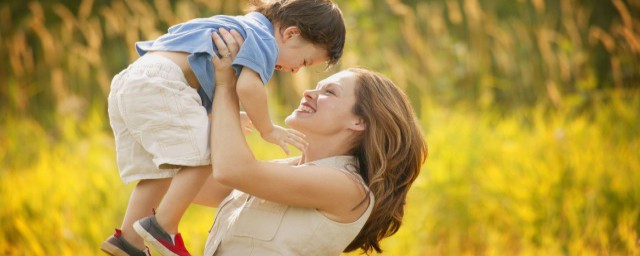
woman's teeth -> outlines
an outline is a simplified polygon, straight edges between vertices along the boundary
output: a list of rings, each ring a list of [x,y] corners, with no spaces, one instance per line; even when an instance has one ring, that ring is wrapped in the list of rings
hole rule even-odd
[[[302,105],[297,109],[303,112],[314,113],[315,113],[315,110],[309,107]]]

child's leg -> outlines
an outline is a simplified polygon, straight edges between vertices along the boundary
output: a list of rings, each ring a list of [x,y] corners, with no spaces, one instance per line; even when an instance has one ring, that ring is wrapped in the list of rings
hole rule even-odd
[[[132,192],[130,198],[125,215],[121,228],[123,238],[133,245],[141,249],[145,248],[143,239],[134,231],[133,226],[134,222],[151,214],[153,208],[156,208],[162,199],[171,183],[170,177],[165,179],[158,179],[140,180]]]
[[[179,222],[186,210],[200,190],[200,189],[207,179],[208,175],[212,173],[211,165],[207,166],[189,167],[183,167],[173,178],[170,186],[160,206],[156,212],[156,218],[161,227],[167,232],[171,234],[177,234]]]

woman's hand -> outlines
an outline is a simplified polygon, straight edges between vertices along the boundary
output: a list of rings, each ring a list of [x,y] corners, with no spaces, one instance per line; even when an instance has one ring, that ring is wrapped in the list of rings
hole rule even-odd
[[[215,73],[216,87],[227,88],[235,90],[236,82],[236,77],[233,69],[232,64],[240,48],[244,41],[242,37],[237,31],[233,30],[230,32],[223,28],[219,28],[218,33],[212,33],[212,39],[218,50],[220,57],[216,55],[213,56],[213,62]]]

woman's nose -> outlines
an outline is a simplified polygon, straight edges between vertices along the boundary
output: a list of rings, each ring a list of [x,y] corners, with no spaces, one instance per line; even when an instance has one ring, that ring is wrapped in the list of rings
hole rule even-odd
[[[300,67],[296,68],[295,68],[290,71],[294,74],[297,73],[300,69]]]
[[[312,99],[314,98],[314,94],[315,90],[305,90],[303,94],[304,98],[308,99]]]

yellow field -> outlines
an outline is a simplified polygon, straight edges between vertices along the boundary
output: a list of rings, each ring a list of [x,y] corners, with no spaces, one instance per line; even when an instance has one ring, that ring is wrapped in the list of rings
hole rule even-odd
[[[593,116],[550,114],[540,111],[500,118],[467,113],[465,109],[425,109],[421,120],[429,141],[430,157],[410,194],[405,222],[399,233],[384,242],[385,255],[562,255],[634,255],[640,253],[638,242],[640,183],[640,141],[637,126],[639,104],[636,98],[632,101],[616,100]],[[45,131],[28,120],[8,119],[1,136],[3,163],[25,167],[0,171],[1,230],[0,245],[3,255],[96,255],[98,245],[121,221],[131,186],[124,186],[119,179],[114,162],[114,148],[111,134],[99,129],[104,121],[97,113],[79,126],[63,118],[65,143],[50,144]],[[201,252],[215,213],[214,209],[194,206],[188,212],[181,229],[192,252]],[[253,148],[262,159],[282,156],[277,148],[267,145],[250,135]],[[25,144],[40,145],[32,153],[19,150]]]

